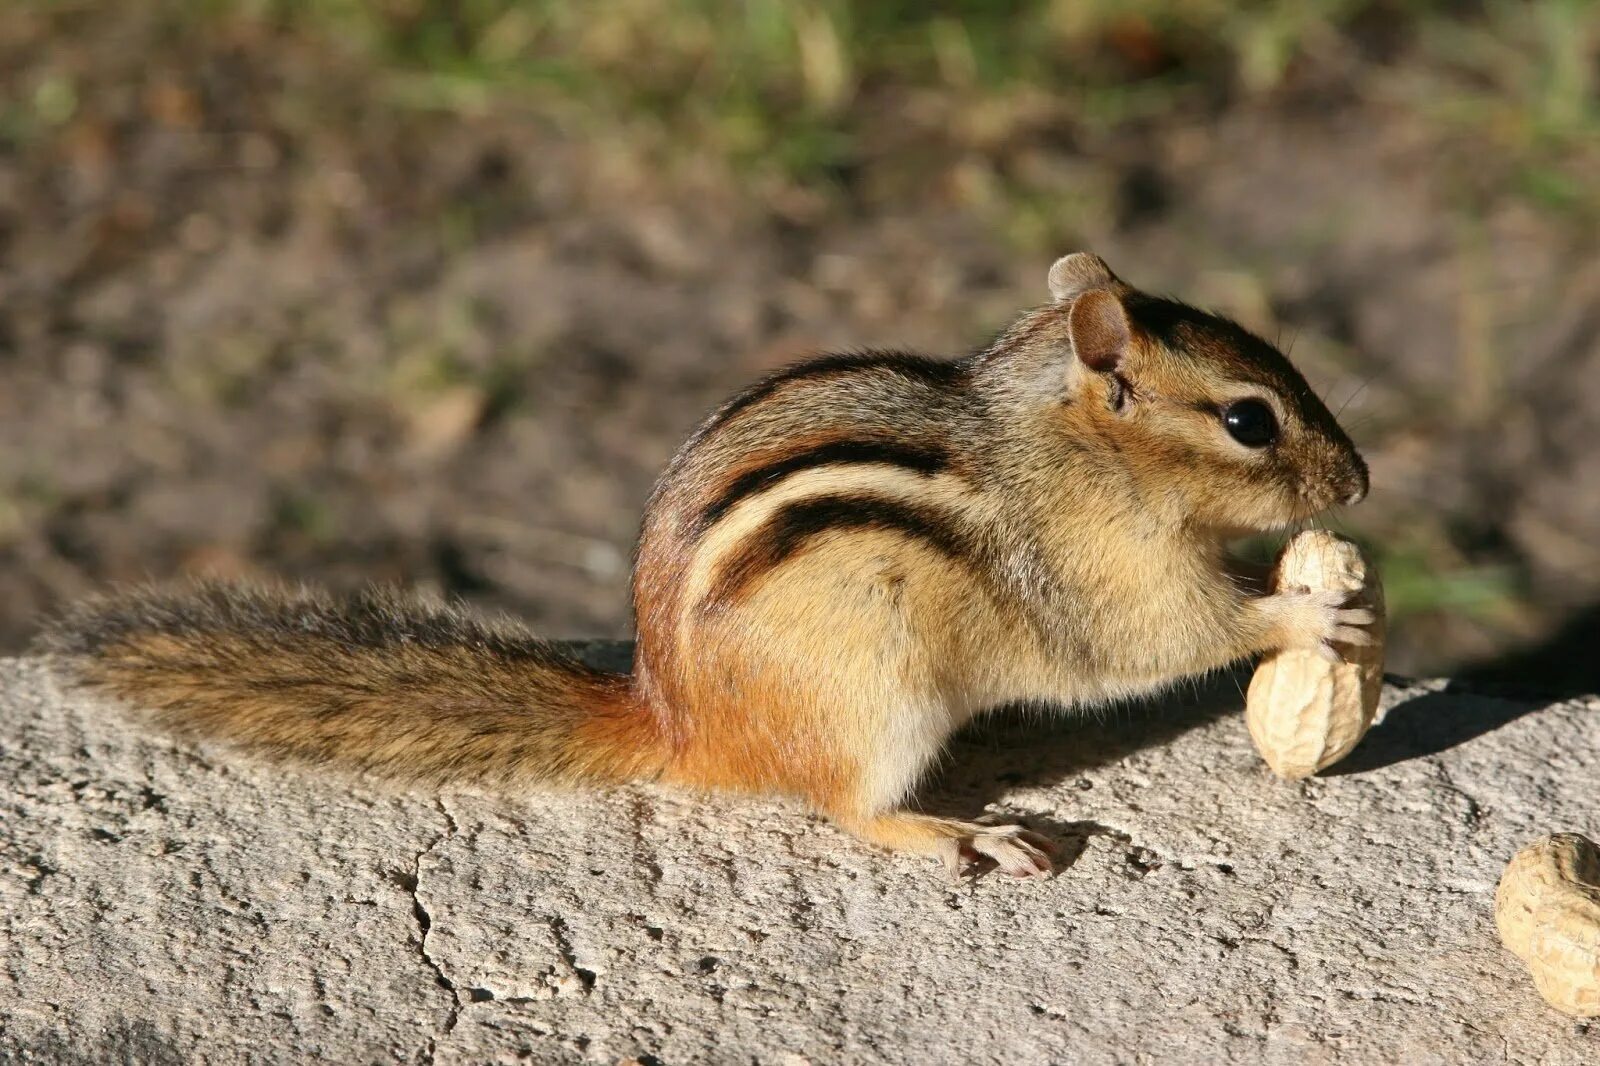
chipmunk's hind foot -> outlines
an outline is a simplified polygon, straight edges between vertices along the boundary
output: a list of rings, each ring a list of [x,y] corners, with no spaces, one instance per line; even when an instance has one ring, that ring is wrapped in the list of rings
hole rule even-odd
[[[1053,856],[1057,851],[1057,845],[1048,838],[1017,825],[984,825],[971,823],[969,835],[950,838],[943,857],[946,870],[954,880],[982,875],[993,868],[1008,876],[1027,879],[1046,878],[1054,872]]]
[[[1059,850],[1053,841],[1020,825],[971,822],[903,812],[896,812],[864,818],[839,819],[842,826],[858,837],[894,851],[932,856],[941,860],[953,878],[975,877],[994,870],[1015,878],[1047,878],[1055,868],[1051,857]]]

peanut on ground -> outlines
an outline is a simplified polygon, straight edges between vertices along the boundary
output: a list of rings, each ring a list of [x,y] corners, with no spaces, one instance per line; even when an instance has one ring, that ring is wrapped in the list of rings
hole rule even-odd
[[[1503,944],[1526,964],[1540,993],[1553,1007],[1568,1014],[1583,1017],[1600,1016],[1600,850],[1594,842],[1578,834],[1564,833],[1543,837],[1516,854],[1507,867],[1496,891],[1496,921]]]

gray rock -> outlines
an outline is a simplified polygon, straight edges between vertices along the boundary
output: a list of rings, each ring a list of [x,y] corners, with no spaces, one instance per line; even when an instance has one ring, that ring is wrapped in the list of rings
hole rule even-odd
[[[1079,720],[1002,719],[961,739],[927,807],[1021,816],[1064,842],[1070,861],[1053,880],[947,882],[935,864],[876,853],[786,803],[700,800],[645,787],[575,795],[416,794],[375,783],[267,765],[224,749],[198,749],[143,732],[123,712],[62,692],[38,659],[0,663],[0,1061],[79,1062],[762,1062],[1600,1062],[1600,1024],[1577,1023],[1546,1008],[1493,930],[1492,891],[1505,861],[1528,840],[1548,830],[1600,831],[1600,703],[1501,700],[1432,683],[1389,688],[1387,721],[1329,775],[1292,785],[1271,778],[1249,745],[1231,679],[1200,697]]]

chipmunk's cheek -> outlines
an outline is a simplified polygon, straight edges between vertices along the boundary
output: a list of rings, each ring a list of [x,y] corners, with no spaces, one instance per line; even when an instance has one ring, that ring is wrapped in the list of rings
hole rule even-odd
[[[1254,493],[1256,500],[1255,513],[1247,524],[1257,532],[1274,532],[1303,520],[1315,512],[1306,496],[1291,485],[1284,485],[1282,491],[1275,493],[1262,493],[1258,484]]]

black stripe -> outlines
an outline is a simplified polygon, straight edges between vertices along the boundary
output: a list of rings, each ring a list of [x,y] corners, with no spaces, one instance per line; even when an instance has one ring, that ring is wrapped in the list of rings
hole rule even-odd
[[[867,440],[840,440],[817,446],[750,471],[733,480],[715,501],[706,507],[700,516],[699,529],[703,532],[743,499],[770,487],[795,473],[821,466],[839,464],[887,464],[930,477],[948,468],[950,460],[948,451],[938,446]]]
[[[794,502],[782,508],[760,528],[745,538],[745,547],[720,568],[717,580],[701,605],[702,610],[722,608],[740,597],[755,581],[805,549],[815,537],[832,531],[864,529],[893,531],[926,544],[950,558],[965,561],[976,555],[969,538],[939,509],[869,496],[827,496]]]
[[[819,379],[841,376],[872,369],[886,369],[905,377],[935,386],[948,386],[961,378],[968,370],[966,362],[949,362],[898,351],[866,351],[828,355],[789,366],[752,385],[731,399],[710,418],[700,432],[725,423],[742,411],[766,398],[788,383],[803,379]]]
[[[1246,380],[1266,379],[1282,396],[1302,398],[1311,395],[1301,375],[1275,346],[1228,318],[1202,310],[1180,301],[1141,293],[1128,296],[1124,301],[1128,316],[1137,327],[1170,348],[1191,353],[1230,369]]]

